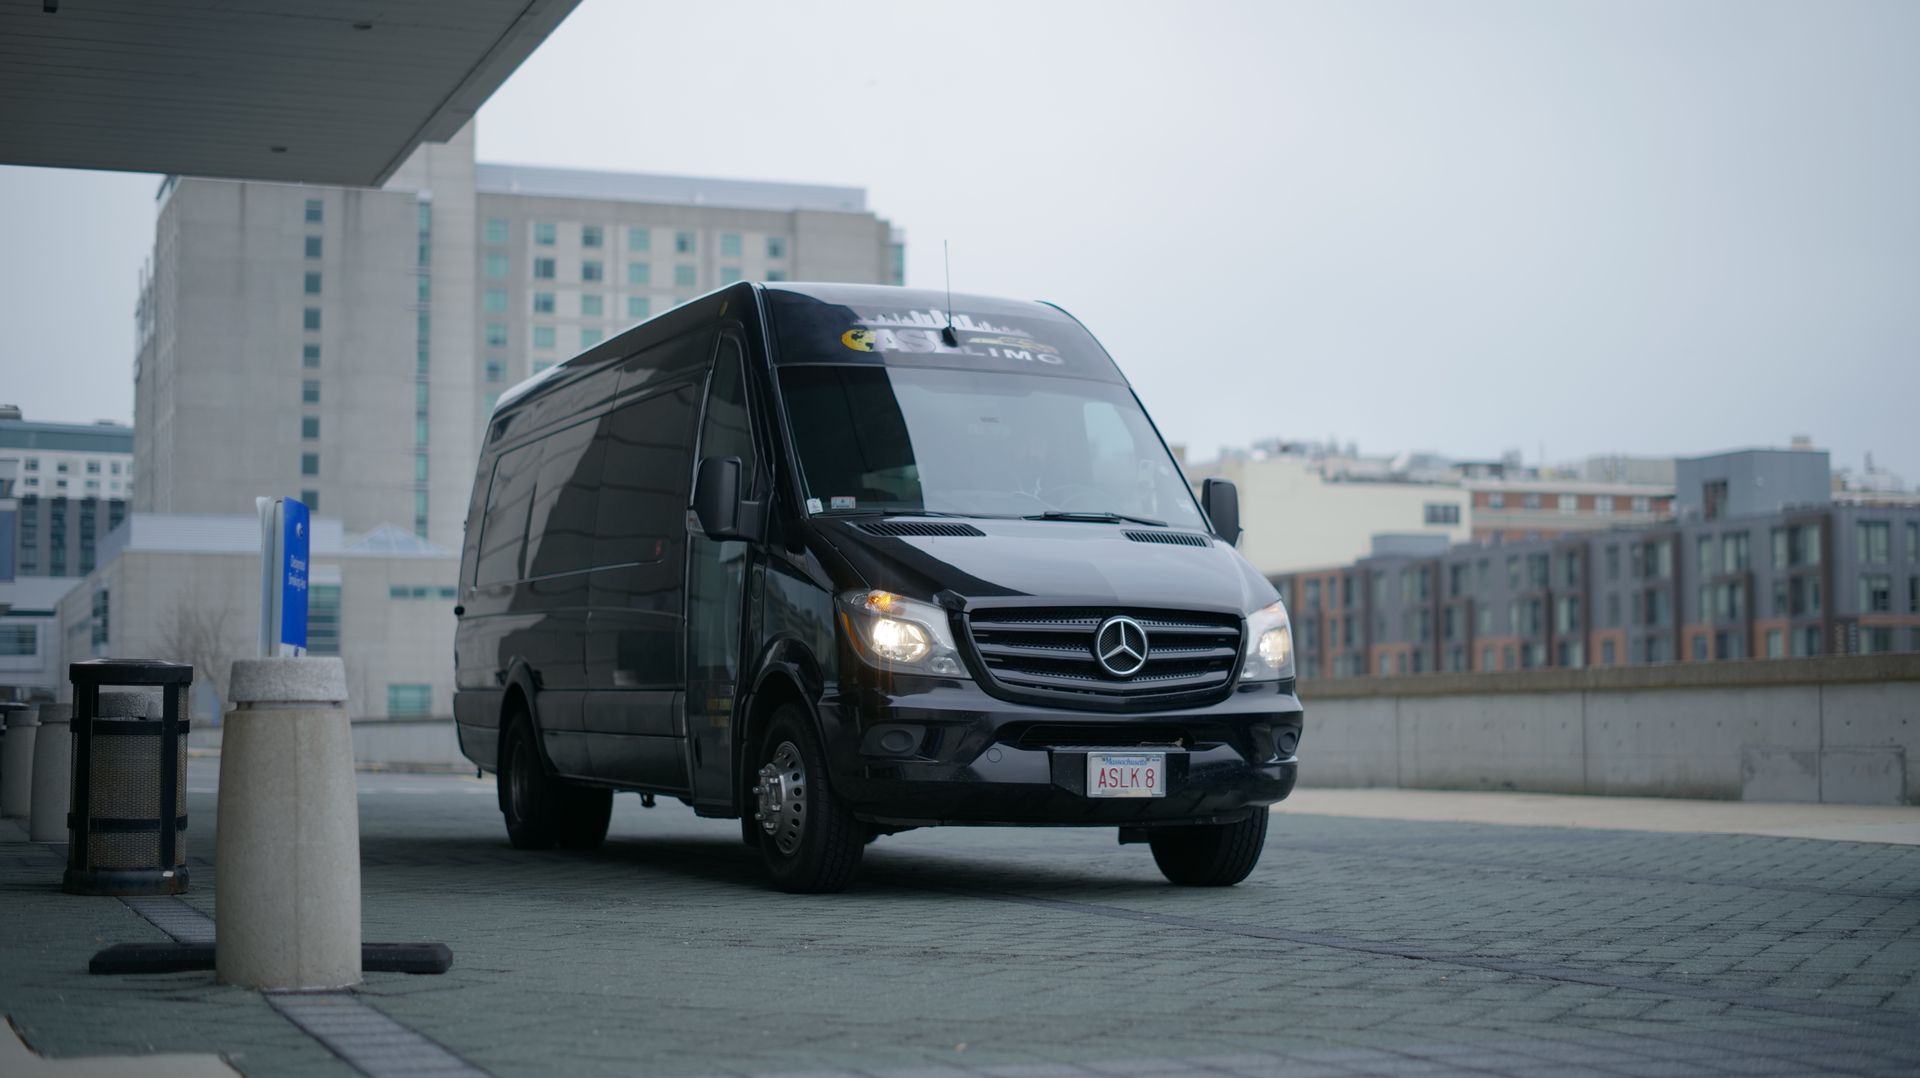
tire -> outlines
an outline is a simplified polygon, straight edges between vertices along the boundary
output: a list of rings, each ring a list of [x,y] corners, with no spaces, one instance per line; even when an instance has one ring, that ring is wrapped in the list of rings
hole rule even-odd
[[[556,828],[557,841],[561,848],[571,850],[596,850],[602,846],[609,826],[614,791],[607,788],[572,785],[560,785],[562,812]]]
[[[797,705],[787,704],[774,711],[751,761],[752,801],[749,819],[761,828],[758,846],[774,886],[789,893],[833,893],[847,887],[860,864],[867,832],[840,801],[828,782],[824,753],[810,717]]]
[[[1168,880],[1176,885],[1202,887],[1232,886],[1244,880],[1258,863],[1264,845],[1271,813],[1262,806],[1246,819],[1235,823],[1155,829],[1149,834],[1149,842],[1155,862]]]
[[[553,848],[558,839],[562,812],[557,781],[546,772],[529,716],[522,710],[509,714],[497,774],[499,803],[511,844],[515,849],[540,850]]]

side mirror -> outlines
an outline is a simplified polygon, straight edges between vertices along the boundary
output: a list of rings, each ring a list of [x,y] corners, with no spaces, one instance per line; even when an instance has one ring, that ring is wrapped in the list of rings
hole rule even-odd
[[[1212,525],[1214,534],[1230,545],[1236,545],[1241,533],[1237,488],[1231,481],[1210,478],[1203,480],[1201,495],[1202,507]]]
[[[763,512],[760,504],[743,501],[741,497],[741,460],[737,457],[710,457],[700,461],[694,485],[693,511],[708,539],[719,541],[730,540],[758,541]]]

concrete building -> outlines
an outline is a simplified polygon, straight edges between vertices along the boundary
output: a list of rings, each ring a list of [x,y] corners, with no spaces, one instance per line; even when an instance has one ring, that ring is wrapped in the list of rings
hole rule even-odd
[[[170,178],[162,186],[155,248],[137,312],[135,511],[179,514],[246,514],[258,494],[294,495],[358,533],[393,524],[446,548],[458,547],[481,433],[491,402],[506,386],[676,303],[745,276],[887,283],[899,279],[900,239],[854,189],[475,164],[470,124],[447,143],[422,145],[377,189]]]
[[[125,426],[106,421],[90,424],[51,423],[26,421],[16,407],[0,405],[0,485],[0,495],[10,488],[13,497],[127,499],[133,479],[133,431]]]
[[[1470,480],[1465,484],[1471,493],[1471,538],[1476,541],[1519,540],[1554,537],[1578,531],[1650,524],[1674,515],[1674,488],[1670,485],[1544,478]]]
[[[1746,451],[1680,462],[1680,505],[1702,507],[1661,523],[1510,542],[1475,543],[1447,548],[1383,536],[1369,556],[1344,567],[1283,575],[1276,579],[1293,612],[1303,677],[1606,666],[1920,651],[1920,505],[1836,504],[1822,497],[1827,455],[1806,450],[1785,464],[1767,451]],[[1775,467],[1805,473],[1808,460],[1819,466],[1820,482],[1802,481],[1784,501],[1734,501],[1730,492],[1744,477],[1775,476],[1766,486],[1787,486]]]
[[[259,523],[254,515],[134,514],[113,537],[99,567],[65,593],[54,612],[60,665],[96,656],[142,656],[189,663],[196,668],[195,712],[204,717],[220,714],[231,660],[256,654],[259,617]],[[453,612],[459,555],[391,526],[358,536],[347,534],[337,518],[313,519],[309,597],[309,651],[316,655],[342,655],[349,678],[349,714],[356,719],[451,716]]]
[[[1469,538],[1469,491],[1457,485],[1351,477],[1342,470],[1342,460],[1298,450],[1228,456],[1187,468],[1188,478],[1197,485],[1204,478],[1226,478],[1238,486],[1244,533],[1239,549],[1263,573],[1273,575],[1350,562],[1366,553],[1373,536],[1380,533],[1424,533],[1446,542],[1463,542]]]

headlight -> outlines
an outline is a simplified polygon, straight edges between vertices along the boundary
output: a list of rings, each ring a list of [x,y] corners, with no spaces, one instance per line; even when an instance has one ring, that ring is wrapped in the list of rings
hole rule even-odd
[[[868,664],[883,670],[947,677],[968,677],[954,644],[947,612],[930,603],[908,599],[884,590],[849,592],[839,597],[840,616],[855,649]]]
[[[1278,601],[1247,616],[1247,646],[1241,677],[1241,681],[1269,681],[1292,677],[1294,673],[1293,651],[1289,618],[1283,603]]]

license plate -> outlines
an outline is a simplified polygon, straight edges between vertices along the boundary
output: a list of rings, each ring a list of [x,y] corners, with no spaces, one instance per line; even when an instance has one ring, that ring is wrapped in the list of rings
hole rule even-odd
[[[1159,752],[1137,753],[1109,753],[1089,752],[1087,758],[1087,775],[1086,792],[1089,797],[1162,797],[1166,795],[1166,754]]]

